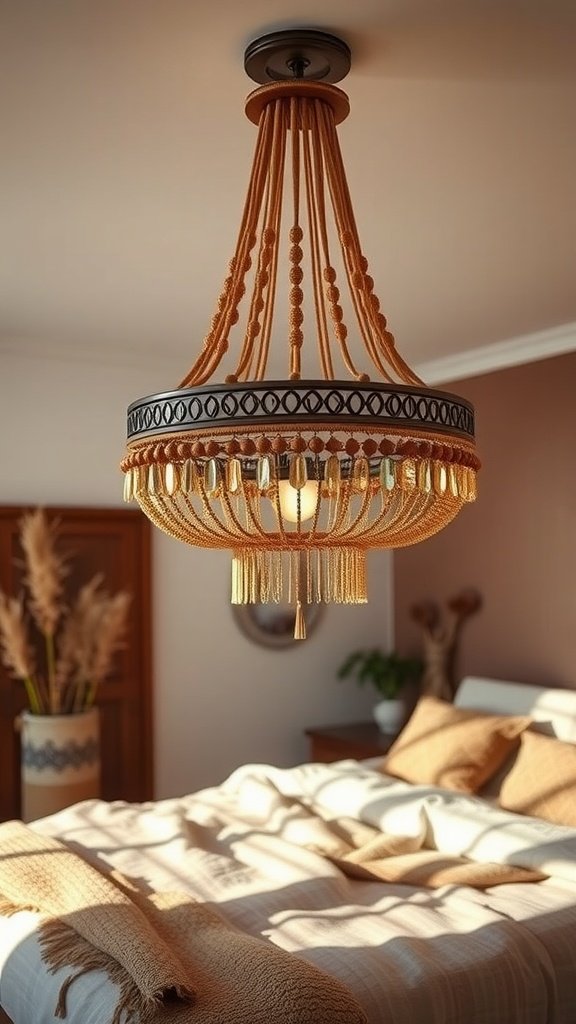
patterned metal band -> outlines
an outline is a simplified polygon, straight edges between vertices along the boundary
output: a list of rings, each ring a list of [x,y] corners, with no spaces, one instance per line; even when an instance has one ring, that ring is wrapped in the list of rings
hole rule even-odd
[[[406,430],[435,431],[474,440],[474,410],[469,402],[450,393],[416,386],[374,383],[363,384],[323,381],[277,381],[228,384],[188,388],[154,395],[135,401],[128,409],[128,440],[132,441],[152,435],[159,435],[205,428],[211,425],[231,429],[250,426],[266,425],[270,429],[288,422],[302,424],[302,430],[324,424],[334,424],[335,419],[342,418],[342,429],[369,430],[374,425]]]
[[[81,744],[71,740],[62,745],[57,745],[50,739],[38,747],[28,741],[23,744],[21,753],[22,765],[26,768],[41,771],[50,769],[61,772],[69,768],[78,769],[87,765],[92,765],[97,762],[99,755],[99,744],[95,739],[91,738]]]

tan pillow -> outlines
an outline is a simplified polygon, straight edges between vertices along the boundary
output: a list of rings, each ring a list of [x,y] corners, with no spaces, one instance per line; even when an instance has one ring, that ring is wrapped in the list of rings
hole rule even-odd
[[[391,748],[381,767],[384,772],[417,784],[430,784],[473,794],[496,772],[518,741],[518,737],[531,722],[527,716],[518,717],[488,714],[467,709],[461,709],[434,697],[424,696],[419,701],[409,721]]]
[[[523,814],[539,817],[552,823],[576,827],[576,745],[539,733],[529,731],[524,733],[519,753],[513,768],[503,782],[500,794],[500,804],[503,808]]]

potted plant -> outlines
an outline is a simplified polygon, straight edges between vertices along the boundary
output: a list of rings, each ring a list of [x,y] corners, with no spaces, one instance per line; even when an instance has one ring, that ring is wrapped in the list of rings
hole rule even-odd
[[[405,685],[419,681],[423,668],[422,661],[418,658],[403,657],[394,652],[386,653],[377,647],[367,650],[361,650],[351,653],[345,660],[338,671],[338,677],[342,679],[354,676],[358,685],[371,684],[381,698],[373,708],[374,717],[381,731],[385,733],[395,733],[401,725],[404,712],[404,703],[398,696]]]
[[[0,656],[9,673],[24,685],[27,705],[19,720],[21,741],[22,818],[31,820],[51,813],[79,800],[99,795],[99,711],[96,705],[97,689],[111,671],[114,654],[122,642],[130,598],[124,591],[111,596],[102,588],[102,574],[97,574],[81,587],[68,604],[65,598],[65,581],[69,565],[57,546],[58,524],[47,520],[43,510],[38,509],[25,515],[21,520],[19,538],[23,556],[23,594],[9,597],[0,590]]]

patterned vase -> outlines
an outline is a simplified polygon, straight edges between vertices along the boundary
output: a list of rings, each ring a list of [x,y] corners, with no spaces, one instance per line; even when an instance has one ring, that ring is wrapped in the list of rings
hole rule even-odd
[[[21,775],[22,819],[27,822],[46,816],[82,800],[100,796],[100,768],[99,713],[96,707],[83,712],[67,715],[34,715],[25,711],[21,717]]]

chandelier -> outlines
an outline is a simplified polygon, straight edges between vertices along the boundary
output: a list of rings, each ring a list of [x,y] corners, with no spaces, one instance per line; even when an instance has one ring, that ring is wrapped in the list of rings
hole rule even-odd
[[[232,550],[232,604],[288,601],[296,608],[295,637],[305,638],[304,605],[316,602],[364,603],[367,599],[366,554],[369,549],[398,548],[424,540],[443,528],[477,493],[473,406],[453,394],[426,387],[399,354],[380,306],[360,243],[336,129],[349,113],[348,96],[334,85],[350,70],[350,50],[342,40],[322,32],[304,30],[273,33],[251,42],[244,55],[247,74],[261,84],[246,100],[246,116],[258,126],[255,154],[237,243],[209,330],[196,361],[175,390],[137,400],[129,406],[127,451],[123,463],[125,501],[136,500],[149,519],[169,535],[194,546]],[[278,338],[279,334],[286,363],[278,373]]]

